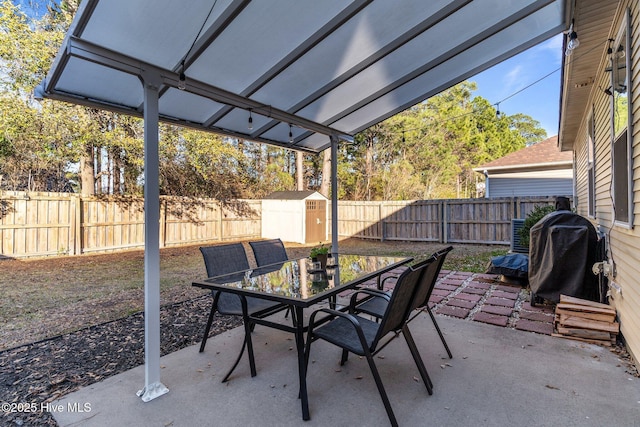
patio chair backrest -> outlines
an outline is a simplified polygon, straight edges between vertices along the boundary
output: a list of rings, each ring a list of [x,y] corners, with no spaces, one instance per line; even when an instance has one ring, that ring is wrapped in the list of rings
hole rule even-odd
[[[438,279],[438,276],[447,255],[454,247],[450,246],[435,253],[432,256],[422,263],[425,267],[424,273],[421,278],[416,294],[412,302],[411,311],[426,306]]]
[[[218,245],[203,247],[199,247],[203,256],[207,273],[207,277],[212,277],[226,274],[249,269],[249,264],[245,250],[241,243],[234,243],[230,244]]]
[[[268,240],[264,240],[249,242],[250,245],[253,251],[257,266],[262,266],[287,261],[288,257],[283,242],[279,239],[270,239]]]
[[[435,281],[433,278],[437,278],[437,259],[433,256],[411,267],[414,269],[420,267],[424,267],[423,273],[418,284],[414,297],[412,300],[410,311],[412,311],[422,306],[423,302],[428,299],[430,293],[430,288]]]
[[[425,266],[419,266],[415,268],[406,269],[399,277],[391,295],[384,314],[380,322],[376,337],[372,344],[372,349],[376,346],[378,341],[391,331],[400,331],[405,324],[410,313],[410,309],[411,303],[422,274],[423,274]]]

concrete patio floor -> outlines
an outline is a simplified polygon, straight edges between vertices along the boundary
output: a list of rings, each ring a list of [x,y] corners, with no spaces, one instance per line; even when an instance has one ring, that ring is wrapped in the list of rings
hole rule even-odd
[[[399,423],[404,426],[514,426],[640,426],[640,380],[625,371],[625,364],[610,350],[594,345],[489,324],[443,316],[436,316],[453,354],[453,360],[448,358],[427,314],[422,313],[410,326],[434,385],[434,395],[428,396],[402,337],[395,340],[375,359]],[[209,339],[205,353],[198,353],[198,346],[189,347],[161,358],[162,381],[171,392],[145,404],[135,394],[144,384],[144,366],[139,367],[84,388],[52,403],[62,410],[53,414],[61,426],[373,426],[389,425],[388,419],[365,360],[352,356],[345,366],[339,367],[340,350],[322,341],[313,343],[308,378],[311,421],[304,422],[301,417],[294,343],[289,334],[258,326],[253,335],[258,375],[251,379],[246,355],[226,385],[220,382],[239,350],[243,334],[240,327]],[[69,409],[84,408],[87,403],[91,411],[80,412]]]

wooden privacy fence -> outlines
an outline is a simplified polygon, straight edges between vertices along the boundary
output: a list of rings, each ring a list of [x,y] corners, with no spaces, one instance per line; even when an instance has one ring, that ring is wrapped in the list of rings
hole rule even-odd
[[[73,255],[96,252],[102,252],[144,247],[144,219],[143,200],[139,198],[94,198],[65,193],[24,192],[2,191],[0,195],[0,256],[13,257],[60,255]],[[162,197],[160,219],[160,247],[166,247],[216,241],[256,238],[261,237],[260,211],[261,200],[237,201],[230,205],[222,206],[217,201]]]
[[[555,197],[508,197],[510,198],[428,200],[414,201],[388,201],[372,202],[340,201],[338,208],[338,232],[340,237],[355,237],[380,240],[423,241],[430,242],[455,243],[509,244],[511,240],[511,219],[524,218],[537,205],[555,204]]]
[[[0,195],[0,257],[24,257],[79,254],[112,251],[144,247],[144,222],[143,201],[139,198],[106,198],[84,197],[75,194],[2,191]],[[369,239],[457,243],[509,244],[511,240],[511,218],[523,218],[537,205],[554,203],[556,199],[548,197],[531,198],[515,197],[514,198],[368,202],[340,201],[338,208],[338,231],[340,237],[355,237]],[[161,197],[160,246],[164,247],[220,241],[241,240],[261,237],[261,200],[240,200],[224,206],[214,200]]]

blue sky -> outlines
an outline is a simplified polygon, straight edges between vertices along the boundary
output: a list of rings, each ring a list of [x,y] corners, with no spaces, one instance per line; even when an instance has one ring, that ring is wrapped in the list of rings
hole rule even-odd
[[[13,0],[13,3],[20,6],[21,9],[27,14],[33,16],[40,16],[46,12],[46,5],[53,2],[50,0]],[[57,4],[58,0],[56,0]]]
[[[474,95],[483,97],[493,104],[500,102],[499,108],[501,112],[511,115],[518,113],[524,113],[539,121],[549,137],[557,134],[559,114],[560,71],[562,55],[562,33],[531,48],[469,79],[477,83],[478,89]],[[512,95],[540,79],[542,80],[511,97]],[[542,78],[551,73],[547,78]]]

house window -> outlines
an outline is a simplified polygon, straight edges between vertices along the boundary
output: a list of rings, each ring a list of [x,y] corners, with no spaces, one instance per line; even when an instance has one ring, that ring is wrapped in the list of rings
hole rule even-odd
[[[611,58],[612,110],[612,195],[615,223],[628,226],[632,225],[633,199],[630,193],[632,186],[632,163],[629,130],[631,126],[631,103],[628,95],[630,91],[629,85],[632,80],[629,75],[630,65],[630,32],[628,26],[630,19],[628,10],[623,25],[612,47]]]
[[[595,130],[593,114],[593,108],[588,121],[587,138],[587,178],[588,186],[587,190],[588,194],[588,216],[594,218],[596,214],[595,205]]]

